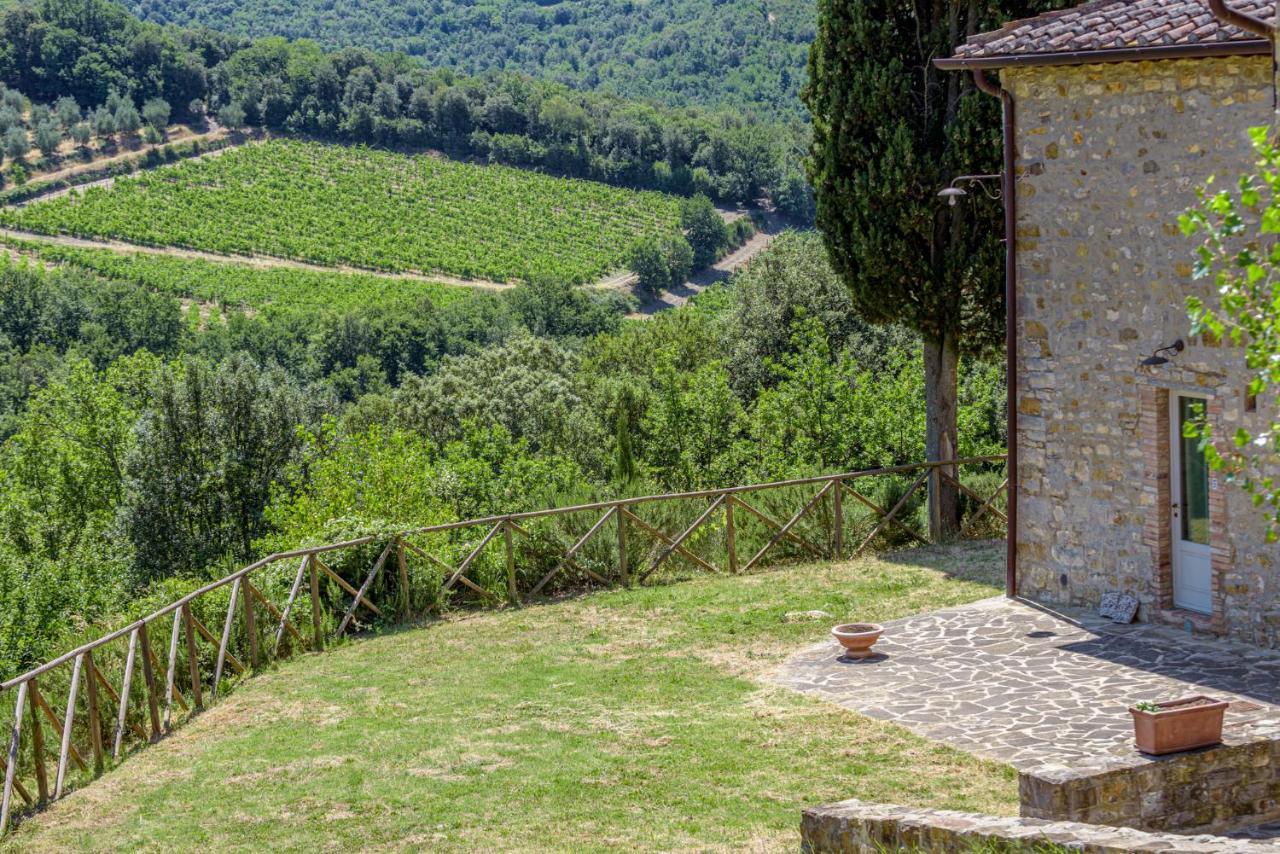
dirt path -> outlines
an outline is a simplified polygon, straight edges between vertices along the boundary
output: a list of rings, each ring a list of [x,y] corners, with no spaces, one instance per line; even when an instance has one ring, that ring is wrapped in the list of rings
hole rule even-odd
[[[229,255],[176,247],[157,247],[104,239],[86,239],[63,235],[49,235],[0,227],[0,238],[40,242],[76,249],[103,249],[123,253],[137,253],[245,265],[263,269],[278,268],[304,270],[323,273],[343,273],[375,276],[395,280],[407,280],[431,282],[465,287],[498,290],[512,288],[512,284],[481,280],[475,280],[445,275],[425,275],[417,273],[376,271],[348,266],[327,266],[289,259],[256,255]]]
[[[681,287],[665,292],[659,297],[642,303],[638,310],[628,316],[632,318],[647,318],[659,312],[683,305],[694,296],[712,285],[729,279],[733,273],[746,265],[769,246],[788,226],[781,217],[773,213],[764,213],[764,225],[744,244],[711,266],[697,273]],[[636,282],[635,274],[625,274],[606,281],[612,284],[599,283],[603,287],[632,287]]]

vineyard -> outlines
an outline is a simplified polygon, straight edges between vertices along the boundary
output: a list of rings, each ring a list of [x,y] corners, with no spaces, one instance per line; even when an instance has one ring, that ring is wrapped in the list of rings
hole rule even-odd
[[[238,149],[218,158],[183,163],[16,210],[0,211],[0,222],[34,232],[113,238],[146,245],[173,246],[230,254],[262,255],[381,270],[431,272],[502,282],[550,274],[581,283],[617,268],[631,245],[640,237],[667,233],[679,227],[679,199],[661,193],[626,190],[592,182],[550,176],[502,166],[478,166],[425,155],[411,156],[366,148],[277,140]]]
[[[468,293],[468,288],[411,279],[394,279],[371,274],[328,272],[278,267],[261,267],[140,253],[119,253],[109,250],[73,248],[27,241],[7,241],[16,249],[55,264],[68,264],[88,269],[106,278],[132,282],[150,290],[231,308],[345,312],[371,305],[386,305],[397,302],[414,303],[426,298],[438,307]]]

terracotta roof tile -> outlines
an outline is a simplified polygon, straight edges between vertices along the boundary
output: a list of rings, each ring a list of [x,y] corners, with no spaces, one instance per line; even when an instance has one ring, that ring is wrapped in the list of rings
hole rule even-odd
[[[1196,43],[1207,41],[1242,41],[1259,39],[1256,35],[1218,21],[1204,0],[1093,0],[1074,8],[1045,13],[1033,18],[1013,21],[998,30],[973,36],[956,50],[955,58],[995,57]],[[1238,11],[1271,22],[1275,20],[1275,0],[1228,0],[1230,6]]]

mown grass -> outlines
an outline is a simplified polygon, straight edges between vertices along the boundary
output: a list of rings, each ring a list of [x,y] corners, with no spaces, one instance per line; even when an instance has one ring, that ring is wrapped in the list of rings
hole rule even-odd
[[[7,844],[17,850],[219,849],[756,850],[795,849],[801,806],[849,797],[1003,814],[1015,812],[1016,786],[1012,770],[925,741],[896,726],[874,721],[768,683],[768,674],[794,650],[825,639],[830,619],[796,620],[793,612],[824,610],[834,617],[883,620],[994,595],[1002,549],[987,545],[928,549],[846,563],[791,567],[739,578],[709,577],[661,587],[604,592],[517,610],[468,614],[347,644],[322,655],[310,655],[254,678],[201,718],[40,815],[25,821]]]

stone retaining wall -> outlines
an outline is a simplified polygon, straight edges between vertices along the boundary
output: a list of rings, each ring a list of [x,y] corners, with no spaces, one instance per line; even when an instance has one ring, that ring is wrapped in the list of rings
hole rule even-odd
[[[1259,741],[1161,757],[1140,766],[1103,771],[1050,767],[1019,775],[1021,814],[1028,817],[1130,827],[1151,831],[1177,831],[1185,833],[1228,832],[1280,818],[1280,742]]]
[[[868,803],[853,799],[803,811],[801,828],[802,850],[811,854],[822,852],[879,853],[888,851],[951,852],[980,849],[984,852],[1048,852],[1068,848],[1093,854],[1136,851],[1189,852],[1220,852],[1224,854],[1248,854],[1279,849],[1274,843],[1207,836],[1188,837],[1068,822],[1054,822],[1031,818],[1006,818],[967,813]]]

